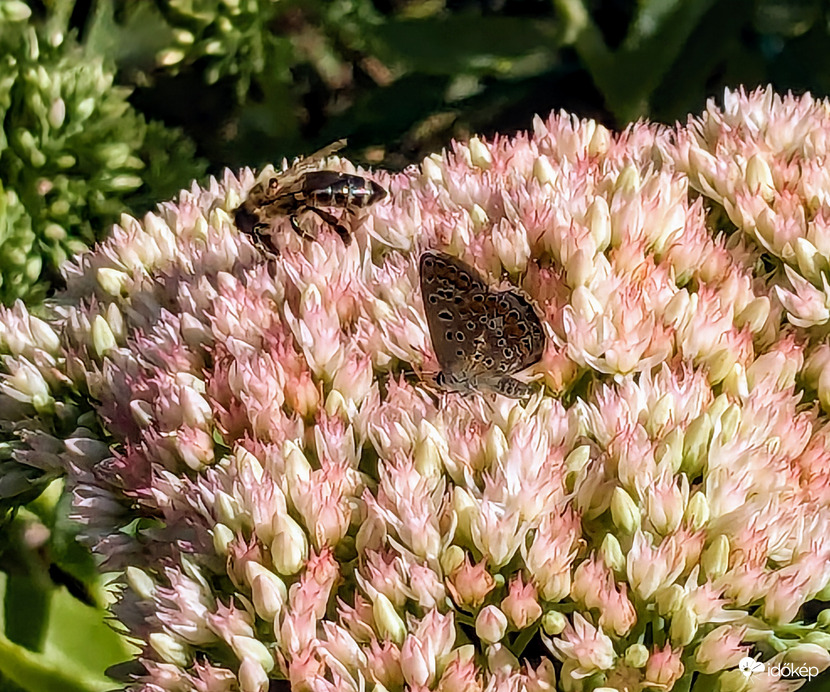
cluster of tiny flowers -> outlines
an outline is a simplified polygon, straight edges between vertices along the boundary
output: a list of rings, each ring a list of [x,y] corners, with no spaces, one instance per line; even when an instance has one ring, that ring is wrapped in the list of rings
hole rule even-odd
[[[358,171],[342,158],[334,167],[372,177],[389,191],[383,201],[356,214],[349,246],[324,224],[313,242],[299,238],[285,218],[274,221],[275,257],[265,258],[233,224],[232,213],[255,181],[250,171],[194,188],[140,220],[124,217],[109,239],[65,270],[67,286],[38,320],[19,305],[0,314],[2,426],[15,433],[14,459],[48,473],[65,472],[84,539],[122,579],[113,611],[142,649],[123,681],[134,692],[267,692],[286,679],[294,692],[564,692],[713,689],[727,692],[796,690],[804,680],[779,673],[805,669],[813,676],[830,665],[830,612],[813,606],[830,598],[830,429],[822,404],[830,399],[830,346],[826,339],[830,238],[825,229],[830,191],[830,103],[740,91],[677,130],[640,123],[619,134],[564,114],[536,120],[530,133],[459,144],[398,174]],[[433,247],[461,258],[499,288],[518,287],[536,303],[548,336],[543,357],[525,375],[538,389],[529,401],[435,391],[424,376],[437,370],[419,290],[418,255]],[[744,674],[738,663],[747,656],[766,664],[765,673]]]

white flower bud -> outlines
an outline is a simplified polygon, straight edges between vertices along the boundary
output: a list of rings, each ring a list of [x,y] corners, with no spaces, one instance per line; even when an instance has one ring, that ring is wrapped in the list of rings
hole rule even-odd
[[[154,596],[156,586],[154,580],[144,571],[134,566],[128,566],[125,570],[125,577],[130,588],[143,600],[151,600]]]
[[[641,519],[639,508],[629,494],[622,488],[618,486],[613,491],[611,502],[611,508],[612,520],[617,527],[627,533],[631,534],[639,528]]]
[[[394,606],[388,598],[383,593],[379,593],[374,601],[372,610],[374,619],[378,629],[378,633],[381,639],[387,639],[392,641],[399,645],[403,642],[407,632],[405,624],[398,614]]]
[[[92,326],[92,333],[93,345],[98,356],[102,357],[110,350],[116,347],[117,343],[114,335],[106,319],[101,315],[97,315],[94,320]]]
[[[215,552],[219,555],[227,555],[229,547],[235,538],[233,531],[227,526],[221,523],[217,523],[213,528],[212,532],[213,536],[213,544]]]
[[[493,644],[499,641],[504,637],[508,623],[506,615],[497,607],[492,604],[483,608],[476,617],[475,626],[476,633],[481,640],[488,644]]]
[[[186,668],[189,664],[189,659],[187,653],[187,647],[177,639],[163,632],[154,632],[149,635],[148,642],[164,662],[177,666],[181,668]]]
[[[233,635],[229,643],[235,654],[240,661],[248,659],[252,659],[257,662],[266,673],[270,672],[274,668],[275,664],[273,656],[267,647],[260,641],[252,637],[240,635]]]
[[[305,533],[298,523],[286,513],[278,513],[274,518],[273,527],[275,536],[271,545],[271,558],[278,573],[285,575],[296,574],[303,566],[308,558],[308,541]]]
[[[482,140],[477,137],[472,137],[469,143],[469,148],[472,166],[473,165],[483,170],[488,170],[492,164],[492,155],[488,147]]]

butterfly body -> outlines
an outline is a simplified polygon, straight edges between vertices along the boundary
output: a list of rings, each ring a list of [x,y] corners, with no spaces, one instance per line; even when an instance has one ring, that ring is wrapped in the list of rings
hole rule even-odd
[[[539,361],[544,350],[545,339],[540,320],[531,303],[515,290],[497,291],[490,287],[474,269],[457,258],[437,251],[426,251],[420,258],[420,281],[426,316],[432,342],[441,370],[438,376],[438,384],[452,390],[465,392],[475,389],[489,390],[513,398],[525,398],[532,392],[530,387],[511,376]]]

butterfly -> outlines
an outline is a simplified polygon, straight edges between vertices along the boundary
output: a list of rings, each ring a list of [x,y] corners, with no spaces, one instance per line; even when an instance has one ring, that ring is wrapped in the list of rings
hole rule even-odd
[[[419,264],[420,282],[426,316],[432,342],[441,370],[437,380],[439,385],[451,390],[465,392],[475,389],[492,391],[511,398],[527,398],[533,388],[511,376],[539,361],[545,347],[545,337],[540,320],[531,303],[516,290],[496,291],[470,266],[458,259],[439,251],[426,251],[421,255]]]

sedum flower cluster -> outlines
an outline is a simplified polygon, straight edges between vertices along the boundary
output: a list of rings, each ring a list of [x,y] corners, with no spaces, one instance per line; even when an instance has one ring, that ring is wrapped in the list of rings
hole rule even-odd
[[[52,24],[38,34],[28,6],[16,0],[0,1],[0,251],[0,303],[9,303],[19,296],[32,300],[39,298],[63,261],[100,237],[127,205],[141,206],[149,198],[172,194],[185,181],[201,174],[205,166],[195,158],[194,147],[180,135],[156,123],[149,123],[128,104],[129,90],[115,85],[112,71]]]
[[[367,173],[390,191],[385,200],[358,215],[350,247],[322,225],[316,242],[303,241],[283,218],[273,228],[280,256],[266,260],[232,224],[231,214],[255,181],[249,170],[189,190],[140,220],[125,217],[109,238],[65,269],[67,286],[39,320],[19,304],[0,313],[0,414],[11,441],[5,446],[8,462],[67,477],[83,536],[107,569],[123,573],[113,612],[142,648],[134,664],[118,671],[132,692],[265,692],[285,678],[295,692],[508,692],[650,690],[788,691],[830,666],[830,612],[813,604],[830,598],[830,428],[825,411],[829,378],[826,320],[825,159],[830,153],[830,103],[760,92],[727,92],[724,104],[674,129],[640,123],[619,134],[563,113],[535,121],[531,133],[459,144],[399,174]],[[550,336],[543,357],[528,373],[540,390],[528,401],[430,391],[420,377],[436,368],[419,291],[418,255],[429,247],[453,253],[502,286],[517,285],[536,302]],[[764,671],[740,670],[745,656],[761,661]]]

